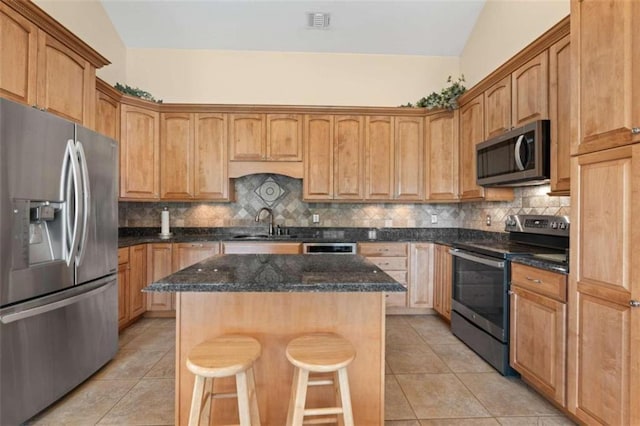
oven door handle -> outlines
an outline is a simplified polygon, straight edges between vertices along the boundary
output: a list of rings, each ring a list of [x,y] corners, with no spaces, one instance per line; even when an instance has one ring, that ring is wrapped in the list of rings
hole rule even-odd
[[[452,249],[448,252],[453,255],[467,260],[479,263],[489,266],[501,269],[504,269],[505,263],[504,261],[498,261],[488,257],[480,256],[472,254],[462,251],[459,249]]]

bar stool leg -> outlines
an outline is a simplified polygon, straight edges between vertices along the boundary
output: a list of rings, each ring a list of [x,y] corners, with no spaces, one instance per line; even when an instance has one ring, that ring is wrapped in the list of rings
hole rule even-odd
[[[255,374],[253,368],[250,368],[247,373],[248,380],[249,396],[250,403],[251,423],[252,426],[261,426],[257,396],[255,381]]]
[[[247,375],[246,371],[241,371],[236,374],[237,395],[238,405],[239,414],[240,426],[251,426],[250,410],[249,405],[249,392],[247,380]]]
[[[205,378],[204,390],[204,394],[203,399],[204,399],[204,403],[200,411],[200,420],[199,424],[210,425],[210,419],[213,402],[213,396],[214,378]]]
[[[306,395],[309,376],[309,372],[300,368],[295,368],[294,374],[293,385],[287,421],[287,426],[298,426],[302,425],[306,400]]]
[[[200,376],[196,376],[192,398],[191,408],[190,412],[189,421],[189,426],[198,426],[200,421],[200,415],[202,407],[203,395],[204,393],[205,377]]]
[[[354,426],[353,416],[351,403],[350,396],[350,391],[348,381],[348,377],[346,368],[342,368],[338,370],[339,386],[340,390],[342,409],[343,409],[344,425],[347,426]]]

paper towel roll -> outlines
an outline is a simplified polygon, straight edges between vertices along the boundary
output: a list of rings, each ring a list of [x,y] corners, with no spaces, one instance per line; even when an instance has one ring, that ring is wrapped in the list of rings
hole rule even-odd
[[[161,234],[167,235],[170,233],[169,222],[169,211],[164,209],[161,213]]]

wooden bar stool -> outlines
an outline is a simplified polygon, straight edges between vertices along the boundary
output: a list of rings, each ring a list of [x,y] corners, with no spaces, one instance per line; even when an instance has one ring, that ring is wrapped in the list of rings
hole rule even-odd
[[[189,426],[199,426],[203,411],[208,423],[211,398],[237,398],[240,423],[240,426],[259,426],[260,422],[254,376],[253,365],[261,354],[261,345],[256,339],[247,336],[233,335],[225,335],[200,343],[191,350],[188,356],[186,364],[188,369],[196,376],[194,386],[189,422]],[[215,378],[235,376],[236,384],[236,393],[213,393],[213,382]],[[209,390],[205,393],[206,380],[209,379]]]
[[[337,334],[329,333],[320,333],[302,336],[293,340],[287,345],[286,352],[287,359],[295,366],[292,389],[287,420],[287,426],[297,426],[302,425],[305,416],[330,416],[337,415],[337,422],[346,426],[354,426],[347,372],[347,367],[355,357],[356,351],[350,342]],[[324,408],[305,409],[307,386],[320,386],[323,385],[334,385],[340,406]],[[310,379],[309,373],[329,373],[333,373],[333,379]],[[326,417],[305,421],[304,424],[316,424],[334,422]]]

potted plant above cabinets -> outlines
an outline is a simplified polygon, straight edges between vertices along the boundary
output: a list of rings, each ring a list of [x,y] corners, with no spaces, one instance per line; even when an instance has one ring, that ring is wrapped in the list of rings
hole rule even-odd
[[[449,110],[456,110],[459,106],[457,100],[466,90],[465,86],[463,85],[464,79],[464,75],[461,75],[455,82],[451,76],[448,77],[447,82],[450,85],[445,87],[439,93],[433,92],[426,97],[422,98],[416,102],[415,107],[423,107],[430,110],[433,109],[441,108]],[[414,107],[414,104],[409,103],[401,106],[406,107]]]

